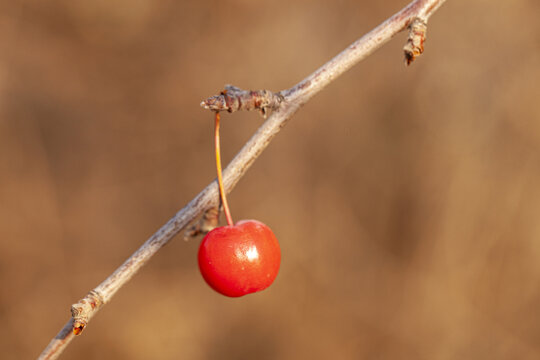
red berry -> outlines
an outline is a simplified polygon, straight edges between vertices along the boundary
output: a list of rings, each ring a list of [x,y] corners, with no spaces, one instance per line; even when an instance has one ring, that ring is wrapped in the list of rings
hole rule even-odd
[[[209,232],[202,241],[199,249],[198,258],[199,268],[204,279],[214,290],[226,296],[233,297],[238,297],[263,290],[272,284],[278,274],[281,258],[279,243],[270,228],[261,222],[254,220],[243,220],[238,222],[233,226],[227,226],[219,227]]]

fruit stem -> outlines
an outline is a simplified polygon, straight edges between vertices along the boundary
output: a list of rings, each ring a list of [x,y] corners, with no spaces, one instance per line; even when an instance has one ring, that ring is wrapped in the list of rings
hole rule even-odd
[[[215,117],[215,153],[217,173],[219,189],[221,200],[225,214],[228,226],[232,226],[234,225],[228,204],[223,183],[221,162],[220,143],[219,129],[220,125],[220,113],[216,110]]]

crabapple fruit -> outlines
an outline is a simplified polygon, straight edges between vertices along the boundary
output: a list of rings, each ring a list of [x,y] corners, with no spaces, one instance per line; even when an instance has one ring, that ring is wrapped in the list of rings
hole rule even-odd
[[[201,242],[198,254],[199,269],[206,282],[216,291],[228,297],[238,297],[263,290],[272,284],[278,273],[281,260],[281,253],[279,243],[270,228],[261,222],[254,220],[242,220],[233,225],[229,225],[216,228],[208,233]]]

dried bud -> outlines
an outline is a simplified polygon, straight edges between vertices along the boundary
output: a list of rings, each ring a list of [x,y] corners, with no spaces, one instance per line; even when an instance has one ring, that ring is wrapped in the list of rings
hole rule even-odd
[[[419,55],[423,53],[424,49],[424,44],[426,37],[427,26],[426,22],[419,18],[415,18],[409,26],[409,33],[406,45],[404,47],[405,61],[407,65],[410,65]]]

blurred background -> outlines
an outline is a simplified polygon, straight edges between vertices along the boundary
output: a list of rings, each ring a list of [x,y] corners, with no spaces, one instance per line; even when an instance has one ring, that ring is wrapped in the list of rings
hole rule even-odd
[[[264,292],[237,299],[229,299],[212,292],[198,273],[196,255],[200,238],[185,242],[179,235],[146,265],[90,323],[88,329],[67,348],[63,359],[540,359],[540,25],[538,0],[462,2],[450,0],[430,20],[425,53],[410,68],[403,65],[402,49],[406,36],[404,32],[325,89],[297,113],[241,181],[230,198],[234,219],[254,218],[269,224],[282,244],[282,270],[273,286]],[[35,358],[69,319],[69,307],[102,281],[165,222],[214,179],[212,114],[198,107],[201,100],[218,92],[228,83],[244,88],[280,90],[293,86],[370,29],[406,5],[408,1],[166,1],[4,1],[0,2],[0,346],[3,359]],[[256,112],[224,115],[222,138],[224,160],[228,162],[263,121]]]

